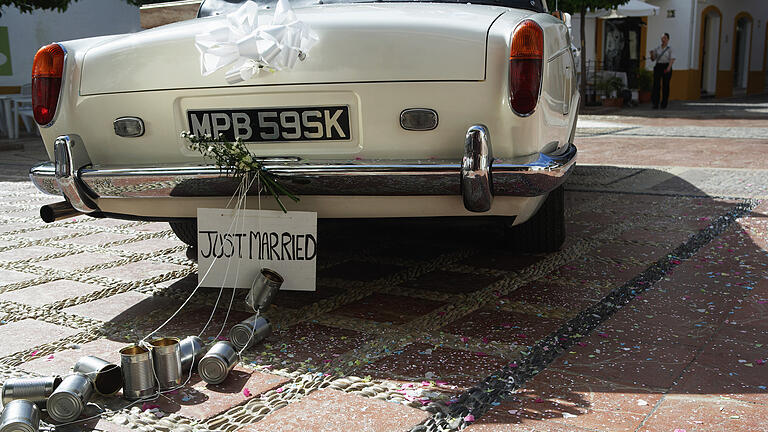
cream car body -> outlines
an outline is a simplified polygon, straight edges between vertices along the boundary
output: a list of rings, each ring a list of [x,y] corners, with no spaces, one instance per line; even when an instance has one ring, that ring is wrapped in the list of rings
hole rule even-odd
[[[571,148],[579,101],[568,32],[562,22],[546,13],[482,4],[376,2],[320,5],[295,8],[298,17],[318,33],[320,41],[295,69],[260,75],[238,85],[227,85],[223,70],[205,78],[201,73],[193,36],[221,25],[222,16],[195,19],[133,34],[62,42],[66,54],[62,86],[54,122],[39,128],[52,163],[32,170],[33,181],[42,189],[55,194],[64,188],[51,166],[68,163],[77,177],[72,188],[85,196],[82,202],[63,191],[76,210],[106,216],[161,220],[194,218],[198,207],[225,207],[229,195],[207,196],[167,193],[163,185],[175,181],[174,175],[155,177],[157,187],[151,190],[122,174],[161,167],[194,167],[206,164],[179,134],[190,129],[186,111],[270,107],[348,106],[351,138],[347,140],[318,142],[250,143],[248,149],[280,168],[283,160],[342,166],[423,164],[455,169],[447,181],[455,183],[455,193],[435,192],[426,181],[422,194],[413,184],[400,193],[390,187],[383,193],[346,189],[308,192],[299,183],[285,182],[300,193],[300,203],[287,202],[289,209],[317,211],[319,217],[386,217],[495,215],[516,217],[513,224],[523,223],[535,213],[549,192],[520,194],[492,191],[492,201],[486,211],[469,211],[460,191],[462,159],[467,157],[465,137],[472,125],[483,125],[491,138],[493,166],[528,164],[545,155],[562,154]],[[510,47],[513,31],[524,19],[536,22],[543,32],[542,84],[536,109],[529,115],[519,116],[510,105]],[[402,111],[412,108],[434,109],[439,119],[436,129],[420,131],[405,130],[398,121]],[[114,132],[113,121],[127,117],[142,118],[145,130],[140,137],[120,137]],[[539,171],[559,170],[558,184],[573,164],[572,156],[561,165],[541,166]],[[53,143],[66,136],[72,146],[69,155],[57,154]],[[261,208],[276,208],[271,200],[260,200]],[[367,177],[365,185],[375,185],[375,174]],[[249,200],[249,207],[257,206],[257,200]]]

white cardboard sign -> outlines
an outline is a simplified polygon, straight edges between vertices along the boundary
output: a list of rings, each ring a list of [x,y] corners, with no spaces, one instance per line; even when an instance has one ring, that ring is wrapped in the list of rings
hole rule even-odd
[[[284,277],[283,290],[315,291],[316,286],[317,226],[317,214],[312,212],[253,210],[212,209],[198,208],[198,277],[200,285],[206,287],[226,287],[249,288],[262,267],[272,269]]]

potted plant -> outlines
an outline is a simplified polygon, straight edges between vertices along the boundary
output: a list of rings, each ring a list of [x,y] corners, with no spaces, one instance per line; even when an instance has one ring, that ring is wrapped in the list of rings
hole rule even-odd
[[[614,107],[623,107],[623,99],[619,97],[619,93],[623,87],[623,82],[621,78],[614,76],[612,77],[605,77],[597,82],[597,89],[606,95],[602,102],[603,106]]]
[[[637,80],[639,93],[638,94],[638,99],[639,103],[647,103],[651,101],[651,93],[653,78],[653,73],[645,68],[639,68],[637,75]]]

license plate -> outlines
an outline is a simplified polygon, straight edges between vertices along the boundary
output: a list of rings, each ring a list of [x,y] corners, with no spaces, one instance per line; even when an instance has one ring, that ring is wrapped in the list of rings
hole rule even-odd
[[[321,107],[242,109],[236,110],[191,110],[187,112],[189,127],[192,134],[198,136],[209,135],[217,138],[221,133],[226,141],[234,141],[240,138],[244,141],[249,142],[328,141],[339,141],[350,140],[349,106],[325,106]]]

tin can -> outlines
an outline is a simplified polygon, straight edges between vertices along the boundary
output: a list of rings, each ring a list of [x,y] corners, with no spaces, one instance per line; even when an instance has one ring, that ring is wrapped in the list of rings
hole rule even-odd
[[[282,276],[273,270],[265,268],[263,268],[259,273],[253,283],[245,299],[246,303],[255,311],[262,311],[267,309],[273,300],[280,288],[284,280]]]
[[[232,344],[227,341],[219,341],[212,347],[200,361],[198,368],[198,373],[205,382],[209,384],[218,384],[224,381],[237,362],[237,353]]]
[[[0,432],[39,432],[40,414],[38,406],[33,402],[26,400],[19,399],[10,401],[6,404],[0,417]]]
[[[49,398],[47,404],[47,410],[50,417],[57,422],[69,422],[79,418],[94,391],[93,382],[85,375],[78,373],[74,373],[65,377],[61,383]]]
[[[143,347],[136,345],[130,345],[120,350],[122,375],[123,379],[123,396],[129,400],[137,400],[155,394],[155,382],[152,361],[149,350]]]
[[[79,359],[75,365],[72,371],[81,373],[89,377],[94,382],[94,388],[99,394],[106,395],[112,395],[121,389],[123,384],[121,370],[120,366],[94,356],[87,356]]]
[[[232,327],[229,333],[229,339],[238,351],[248,348],[261,341],[270,335],[272,330],[270,322],[267,319],[256,314],[239,323]]]
[[[204,347],[202,339],[196,336],[190,336],[180,341],[180,354],[182,371],[187,371],[191,368],[195,368],[199,362],[203,355],[203,351]]]
[[[2,389],[2,405],[7,405],[14,400],[25,400],[33,402],[44,408],[48,398],[56,389],[62,381],[61,376],[53,376],[49,377],[10,378],[4,382]]]
[[[182,369],[181,364],[179,338],[159,338],[154,340],[150,343],[152,347],[152,357],[155,373],[160,390],[164,390],[180,386],[182,381],[182,377],[181,373]]]

